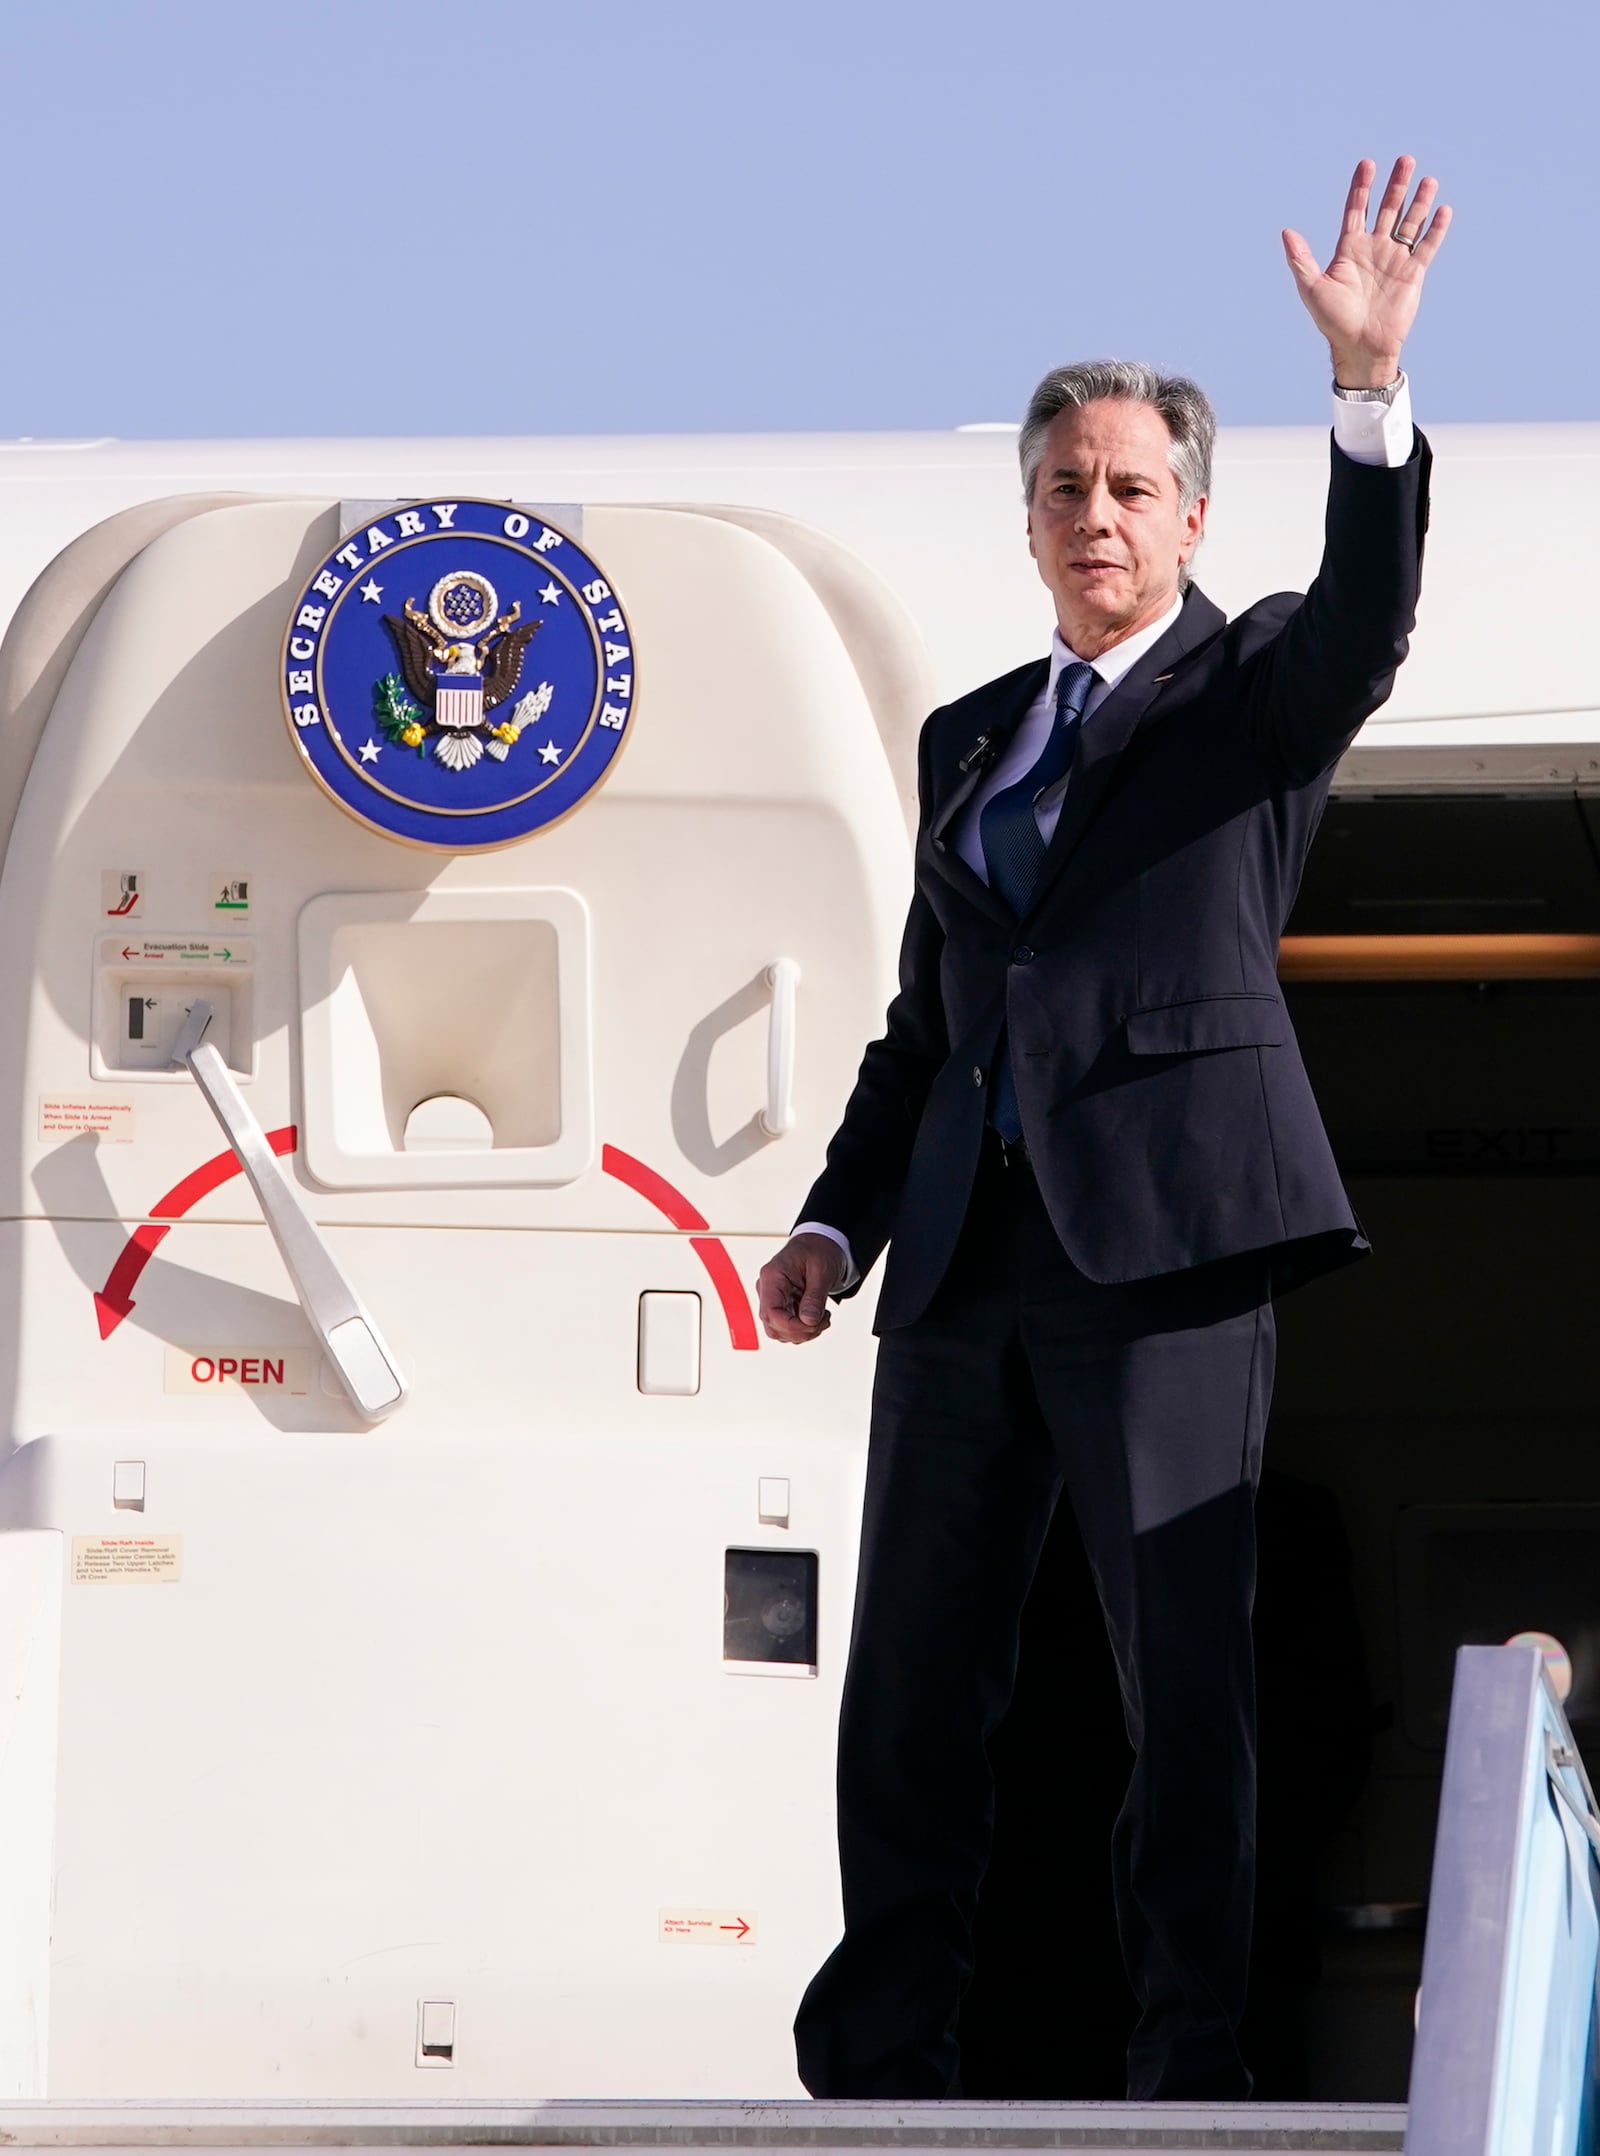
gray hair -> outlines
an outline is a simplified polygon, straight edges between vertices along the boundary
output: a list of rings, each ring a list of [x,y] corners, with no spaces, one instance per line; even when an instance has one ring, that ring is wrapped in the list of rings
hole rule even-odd
[[[1079,362],[1050,370],[1035,388],[1019,434],[1018,447],[1026,502],[1031,503],[1050,425],[1062,411],[1104,400],[1125,400],[1149,404],[1163,420],[1170,438],[1168,464],[1178,484],[1181,509],[1187,509],[1198,497],[1209,496],[1216,421],[1212,406],[1202,390],[1189,378],[1165,375],[1142,362],[1110,359]],[[1186,565],[1179,582],[1186,587],[1189,580]]]

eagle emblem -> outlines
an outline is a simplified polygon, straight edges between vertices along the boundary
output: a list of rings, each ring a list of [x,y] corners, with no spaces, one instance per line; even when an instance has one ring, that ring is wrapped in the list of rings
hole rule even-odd
[[[369,829],[399,842],[460,856],[519,843],[570,815],[603,784],[635,727],[637,698],[633,632],[619,596],[575,529],[564,529],[536,507],[502,499],[426,497],[389,506],[365,503],[366,521],[340,522],[336,541],[297,584],[280,656],[280,701],[295,753],[323,794]]]
[[[459,772],[473,768],[485,754],[504,762],[525,726],[544,716],[553,701],[553,685],[545,681],[521,697],[507,717],[491,723],[491,715],[517,692],[527,649],[542,620],[522,621],[520,600],[502,612],[494,586],[480,573],[459,567],[436,581],[424,609],[407,597],[402,614],[382,617],[399,655],[401,674],[387,674],[375,686],[375,715],[394,745],[431,753],[447,769]]]

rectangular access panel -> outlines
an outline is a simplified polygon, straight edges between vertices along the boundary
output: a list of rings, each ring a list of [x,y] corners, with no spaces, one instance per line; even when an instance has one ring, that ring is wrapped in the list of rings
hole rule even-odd
[[[817,1666],[818,1557],[814,1552],[733,1547],[725,1552],[724,1667],[748,1674],[816,1675]]]

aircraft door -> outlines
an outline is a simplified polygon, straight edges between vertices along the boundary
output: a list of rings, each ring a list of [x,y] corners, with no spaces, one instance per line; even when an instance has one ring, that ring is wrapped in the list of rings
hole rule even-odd
[[[806,1358],[761,1343],[753,1274],[790,1224],[891,987],[908,863],[902,807],[858,673],[806,578],[760,535],[695,511],[425,502],[391,509],[263,500],[204,510],[157,536],[110,587],[64,671],[30,767],[0,885],[0,978],[16,1021],[0,1040],[7,1429],[0,1475],[0,1558],[60,1537],[60,1670],[52,1820],[56,1963],[37,2072],[53,2095],[416,2094],[418,2071],[449,2071],[452,2095],[786,2094],[795,2087],[787,2024],[802,1984],[835,1935],[831,1741],[848,1622],[871,1347],[867,1298]],[[344,1384],[313,1306],[332,1276],[359,1299],[406,1389],[382,1421]]]

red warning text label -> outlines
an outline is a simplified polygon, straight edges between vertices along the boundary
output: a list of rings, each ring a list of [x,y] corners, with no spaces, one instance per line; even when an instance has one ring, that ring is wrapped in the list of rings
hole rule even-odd
[[[131,1097],[114,1095],[83,1098],[40,1096],[38,1103],[38,1137],[41,1142],[64,1141],[89,1133],[104,1142],[129,1143],[134,1139],[134,1106]]]
[[[221,1347],[195,1350],[169,1347],[165,1355],[165,1390],[170,1393],[214,1392],[223,1388],[304,1394],[310,1390],[312,1356],[308,1349]]]
[[[182,1576],[182,1536],[167,1535],[140,1537],[82,1536],[72,1538],[72,1576],[74,1584],[137,1584],[178,1583]]]
[[[687,1909],[662,1909],[659,1913],[659,1943],[719,1946],[755,1945],[758,1935],[757,1918],[752,1910],[691,1908]]]

